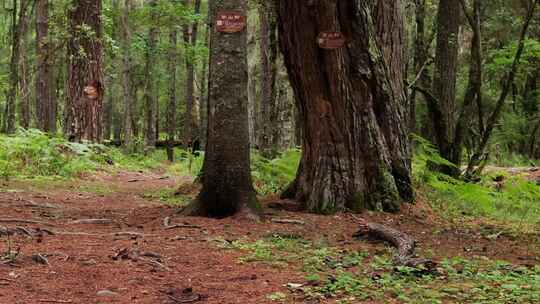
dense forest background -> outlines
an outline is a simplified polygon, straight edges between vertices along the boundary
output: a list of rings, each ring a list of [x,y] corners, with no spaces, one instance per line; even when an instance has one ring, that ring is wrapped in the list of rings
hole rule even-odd
[[[103,1],[102,13],[104,64],[103,140],[119,143],[126,139],[138,143],[153,143],[147,133],[154,133],[158,142],[172,136],[185,144],[197,139],[204,143],[207,92],[208,56],[208,1],[119,1]],[[20,127],[39,128],[65,134],[68,69],[68,40],[74,35],[93,35],[89,33],[70,31],[68,13],[72,6],[71,1],[3,1],[1,42],[2,59],[0,72],[2,97],[2,131],[11,133]],[[474,3],[460,3],[445,17],[454,19],[457,56],[454,62],[456,89],[450,110],[453,124],[463,108],[469,113],[461,141],[465,154],[463,158],[470,157],[481,140],[485,126],[498,107],[498,101],[513,63],[523,25],[530,5],[528,1],[494,1]],[[250,134],[253,146],[261,148],[268,155],[300,144],[293,94],[277,44],[276,16],[265,2],[250,1],[248,34]],[[540,29],[538,18],[533,18],[525,38],[523,53],[497,119],[489,149],[491,160],[499,164],[526,163],[530,160],[539,158],[540,142],[537,138],[540,130],[538,87],[539,77]],[[437,142],[427,96],[414,88],[430,91],[437,78],[437,1],[405,1],[407,48],[407,75],[411,104],[411,128],[415,134]],[[471,105],[466,105],[471,84],[472,70],[476,59],[481,67],[481,93]],[[474,44],[476,26],[480,43],[479,58],[475,59]],[[52,122],[45,127],[42,111],[50,111]],[[149,129],[148,122],[154,120],[155,127]],[[50,98],[50,106],[44,101],[43,96]]]

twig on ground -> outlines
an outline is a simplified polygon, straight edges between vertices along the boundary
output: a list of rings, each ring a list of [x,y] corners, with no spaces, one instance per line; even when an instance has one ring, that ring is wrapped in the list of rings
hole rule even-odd
[[[274,218],[270,221],[274,223],[285,224],[292,224],[301,225],[305,225],[305,222],[300,220],[290,219],[282,219]]]

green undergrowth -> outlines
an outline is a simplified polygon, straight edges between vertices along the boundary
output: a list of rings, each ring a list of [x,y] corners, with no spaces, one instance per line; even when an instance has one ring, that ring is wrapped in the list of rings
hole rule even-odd
[[[472,219],[485,218],[497,221],[504,224],[508,224],[519,230],[537,230],[540,226],[540,186],[520,175],[512,176],[504,172],[493,172],[482,176],[480,180],[474,183],[462,181],[436,172],[430,169],[430,164],[450,164],[439,156],[437,151],[431,144],[424,140],[418,139],[418,144],[413,166],[413,173],[417,186],[427,198],[429,203],[439,212],[449,218],[468,218]],[[503,182],[495,182],[496,177],[502,178]]]
[[[146,154],[140,153],[125,154],[121,149],[98,144],[72,143],[61,137],[51,137],[37,130],[20,130],[13,136],[0,135],[0,178],[7,179],[65,179],[78,177],[85,173],[101,170],[113,171],[118,170],[145,171],[164,167],[167,159],[165,150],[157,150]],[[181,150],[175,150],[176,154],[181,155]]]
[[[304,279],[287,283],[290,293],[277,292],[266,296],[272,301],[290,303],[300,295],[307,301],[332,299],[342,303],[409,303],[540,303],[540,266],[532,267],[520,267],[501,261],[494,261],[487,258],[464,259],[460,257],[442,260],[436,272],[431,273],[411,268],[394,266],[391,260],[392,253],[390,249],[374,255],[364,251],[348,251],[338,248],[328,247],[324,241],[313,242],[294,235],[273,234],[256,241],[242,240],[232,241],[218,240],[220,247],[227,250],[235,250],[242,253],[238,263],[256,263],[272,267],[294,269],[302,273]]]

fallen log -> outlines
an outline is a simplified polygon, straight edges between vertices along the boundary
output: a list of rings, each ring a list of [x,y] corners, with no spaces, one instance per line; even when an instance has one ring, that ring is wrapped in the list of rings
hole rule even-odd
[[[398,266],[404,266],[414,268],[423,268],[429,271],[434,271],[437,264],[432,260],[421,258],[415,256],[416,241],[412,237],[407,234],[387,226],[376,223],[373,223],[362,221],[360,225],[360,229],[352,236],[356,238],[366,238],[375,240],[388,242],[397,249],[393,259],[394,264]]]

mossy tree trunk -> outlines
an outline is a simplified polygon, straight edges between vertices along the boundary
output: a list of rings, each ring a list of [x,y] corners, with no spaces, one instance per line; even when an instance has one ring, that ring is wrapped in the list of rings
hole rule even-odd
[[[184,210],[184,214],[216,217],[220,218],[235,215],[252,218],[257,217],[260,209],[252,183],[250,167],[250,155],[248,126],[247,73],[247,35],[245,27],[241,32],[231,33],[218,32],[215,23],[217,12],[236,10],[245,16],[247,9],[247,0],[215,0],[210,3],[210,13],[212,17],[210,48],[208,117],[208,135],[202,180],[203,186],[201,192],[193,203]]]
[[[71,36],[68,46],[69,69],[68,74],[68,89],[66,121],[67,134],[70,140],[79,142],[84,140],[92,142],[100,142],[102,138],[102,107],[104,95],[103,74],[102,68],[103,64],[103,32],[101,14],[102,5],[101,0],[76,0],[74,4],[74,9],[70,11],[70,32]]]
[[[296,180],[283,195],[303,202],[307,211],[325,213],[349,209],[357,212],[365,208],[388,211],[399,211],[401,202],[413,200],[410,172],[410,151],[408,138],[407,107],[405,92],[403,86],[403,57],[404,37],[402,1],[370,0],[341,1],[335,0],[305,1],[280,0],[279,5],[279,27],[280,43],[300,111],[303,135],[303,155]],[[341,31],[348,40],[342,48],[331,50],[324,50],[317,45],[317,38],[321,31]]]

